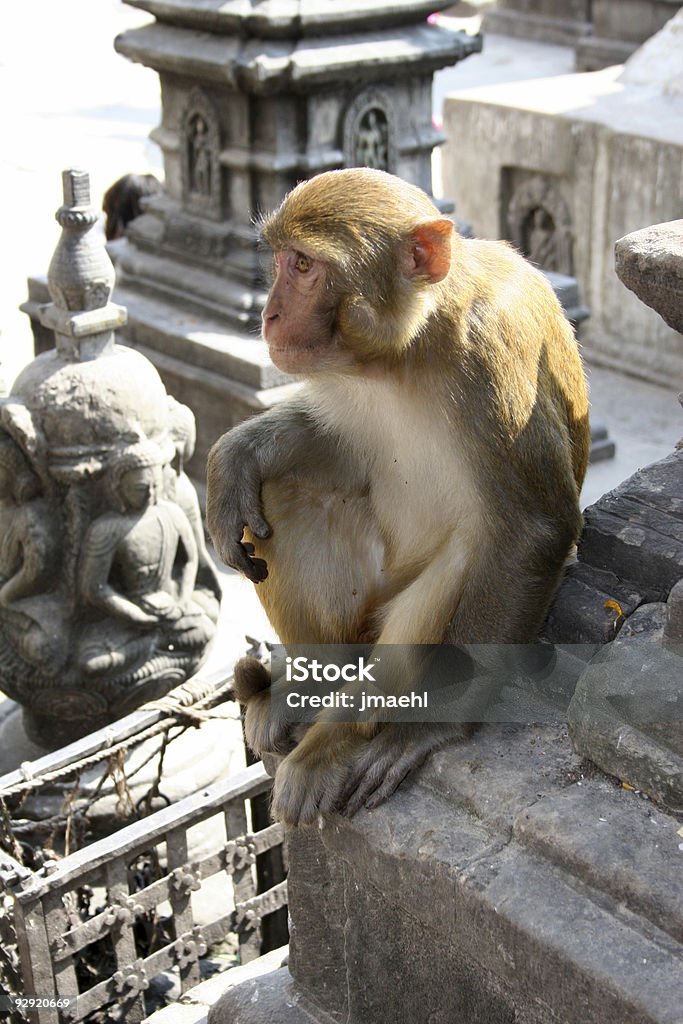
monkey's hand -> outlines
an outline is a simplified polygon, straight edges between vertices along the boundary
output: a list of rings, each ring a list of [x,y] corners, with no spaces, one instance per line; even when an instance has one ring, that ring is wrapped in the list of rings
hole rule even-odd
[[[213,448],[209,454],[207,465],[207,527],[217,553],[223,562],[241,573],[256,584],[267,578],[267,566],[265,560],[255,557],[253,544],[242,541],[245,527],[257,538],[265,539],[271,535],[271,529],[262,512],[261,499],[262,476],[257,459],[247,446],[239,446],[226,434]]]
[[[287,754],[293,749],[298,739],[298,728],[296,724],[282,719],[275,714],[275,708],[271,699],[271,671],[257,659],[252,657],[244,657],[235,665],[233,689],[236,698],[241,704],[246,706],[245,719],[245,737],[249,746],[259,758],[265,753]]]

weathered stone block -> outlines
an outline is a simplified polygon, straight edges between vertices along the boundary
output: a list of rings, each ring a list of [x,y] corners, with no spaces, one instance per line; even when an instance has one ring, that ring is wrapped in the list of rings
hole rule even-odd
[[[683,449],[677,449],[670,456],[636,473],[585,511],[585,526],[580,546],[579,560],[613,573],[621,580],[637,581],[637,587],[648,601],[665,601],[669,592],[683,575]]]
[[[588,757],[606,771],[639,790],[643,790],[672,810],[680,813],[683,808],[683,708],[681,702],[681,680],[683,676],[683,650],[680,645],[673,649],[663,647],[646,634],[610,644],[595,658],[579,681],[569,709],[569,721],[573,743],[578,752]]]
[[[669,223],[657,225],[632,233],[617,241],[615,248],[615,268],[620,280],[647,305],[655,309],[674,330],[683,333],[683,219]]]
[[[445,100],[444,125],[449,140],[442,157],[444,190],[457,198],[460,214],[473,224],[480,237],[515,239],[515,226],[509,221],[520,196],[530,202],[534,195],[551,195],[557,239],[552,245],[568,253],[571,265],[565,272],[577,277],[582,299],[592,312],[582,331],[582,345],[587,358],[670,386],[671,380],[683,380],[683,346],[679,335],[626,291],[614,272],[614,240],[646,224],[670,221],[681,216],[678,199],[683,152],[683,98],[643,85],[621,86],[613,69],[593,75],[561,76],[547,80],[482,87],[451,95]]]
[[[592,32],[576,43],[576,66],[579,71],[597,70],[611,64],[620,64],[626,61],[636,48],[661,29],[681,5],[679,0],[593,0],[591,6]]]
[[[485,12],[483,26],[485,32],[532,39],[563,45],[573,45],[577,40],[590,32],[590,3],[586,0],[498,0],[498,2]]]
[[[613,640],[624,621],[647,597],[646,588],[640,588],[635,584],[622,581],[612,572],[597,568],[584,562],[577,562],[569,567],[554,600],[542,632],[545,639],[555,643],[602,644]]]

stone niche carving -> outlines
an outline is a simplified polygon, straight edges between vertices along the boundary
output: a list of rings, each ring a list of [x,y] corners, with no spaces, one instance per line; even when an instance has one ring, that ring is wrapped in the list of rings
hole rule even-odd
[[[573,276],[573,256],[572,251],[573,235],[571,215],[568,205],[561,195],[556,182],[546,176],[535,175],[519,183],[512,193],[507,209],[507,236],[530,261],[545,270]]]
[[[363,166],[378,169],[394,173],[397,160],[396,131],[395,117],[390,99],[377,89],[366,89],[356,96],[346,112],[344,120],[344,158],[346,167]]]
[[[64,175],[64,205],[56,215],[64,231],[47,274],[52,303],[42,309],[41,322],[55,332],[57,349],[38,356],[19,376],[9,395],[0,399],[0,689],[23,705],[26,731],[35,742],[51,747],[70,741],[134,709],[144,701],[160,697],[196,670],[214,633],[219,610],[220,586],[205,545],[197,496],[182,467],[194,448],[195,428],[193,413],[167,395],[156,369],[138,352],[116,345],[114,329],[125,322],[125,309],[110,302],[115,273],[102,244],[88,234],[97,217],[90,205],[88,175],[71,170]]]
[[[197,88],[191,92],[183,114],[181,132],[182,154],[181,168],[184,200],[188,210],[215,219],[221,219],[224,214],[222,207],[222,188],[220,159],[221,135],[218,117],[210,100],[203,90]]]

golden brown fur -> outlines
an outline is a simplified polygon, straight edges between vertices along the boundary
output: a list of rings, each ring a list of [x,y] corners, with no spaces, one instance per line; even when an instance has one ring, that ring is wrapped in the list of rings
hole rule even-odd
[[[209,462],[208,524],[220,555],[258,582],[258,594],[283,642],[472,643],[522,643],[531,640],[542,622],[566,558],[581,529],[578,496],[587,464],[589,441],[585,384],[575,339],[548,281],[505,243],[462,240],[421,191],[382,172],[358,169],[325,174],[299,185],[264,223],[264,236],[276,252],[277,274],[264,314],[264,333],[275,363],[307,380],[298,397],[225,435],[213,449]],[[416,764],[447,736],[410,726],[375,728],[325,725],[319,721],[279,767],[275,789],[275,808],[287,823],[308,822],[321,810],[377,802],[399,783],[404,764]],[[258,710],[246,713],[249,733],[255,748],[277,735],[262,694]],[[411,686],[410,665],[397,666],[397,690]]]

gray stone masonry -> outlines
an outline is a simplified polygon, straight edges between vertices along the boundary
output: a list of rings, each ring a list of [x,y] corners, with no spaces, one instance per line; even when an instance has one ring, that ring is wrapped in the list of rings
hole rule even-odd
[[[683,334],[683,219],[647,228],[630,234],[616,243],[616,271],[622,282],[638,296],[645,304],[654,308],[670,327]]]
[[[638,47],[662,28],[681,6],[680,0],[591,0],[592,30],[590,34],[579,39],[576,46],[576,67],[578,71],[590,71],[625,62]]]
[[[289,835],[291,937],[289,966],[226,994],[209,1013],[209,1024],[306,1024],[310,1019],[351,1024],[452,1024],[680,1024],[683,939],[683,879],[680,822],[637,794],[587,768],[572,751],[564,727],[488,725],[468,744],[439,753],[384,806],[348,821],[336,818]]]
[[[602,618],[611,613],[617,640],[592,661],[578,683],[567,714],[575,748],[608,772],[647,792],[665,806],[683,813],[683,617],[681,603],[683,592],[683,442],[665,459],[641,470],[586,511],[586,525],[579,549],[579,558],[596,572],[612,576],[614,582],[637,581],[605,601]],[[629,234],[616,243],[616,270],[621,280],[677,330],[683,328],[683,221],[674,221]],[[563,587],[553,613],[559,622],[571,605],[571,591]],[[591,602],[583,595],[573,608],[590,609]]]
[[[591,33],[591,3],[587,0],[498,0],[484,13],[484,32],[533,39],[563,45],[572,45],[579,39]]]
[[[683,348],[680,335],[625,290],[614,271],[614,242],[645,224],[673,221],[680,216],[680,171],[683,152],[683,97],[674,91],[675,75],[648,85],[619,78],[621,69],[613,68],[591,74],[559,75],[539,82],[532,80],[477,87],[450,94],[445,102],[444,125],[450,141],[442,152],[444,190],[457,197],[459,213],[474,225],[479,237],[514,239],[520,212],[539,205],[549,210],[555,225],[555,253],[565,259],[565,272],[577,278],[582,299],[592,312],[580,336],[586,360],[668,385],[683,380]],[[660,62],[672,70],[679,42],[667,33],[661,41]]]
[[[625,62],[638,47],[662,28],[681,6],[680,0],[499,0],[484,11],[484,32],[519,37],[575,47],[576,70],[590,71]]]

